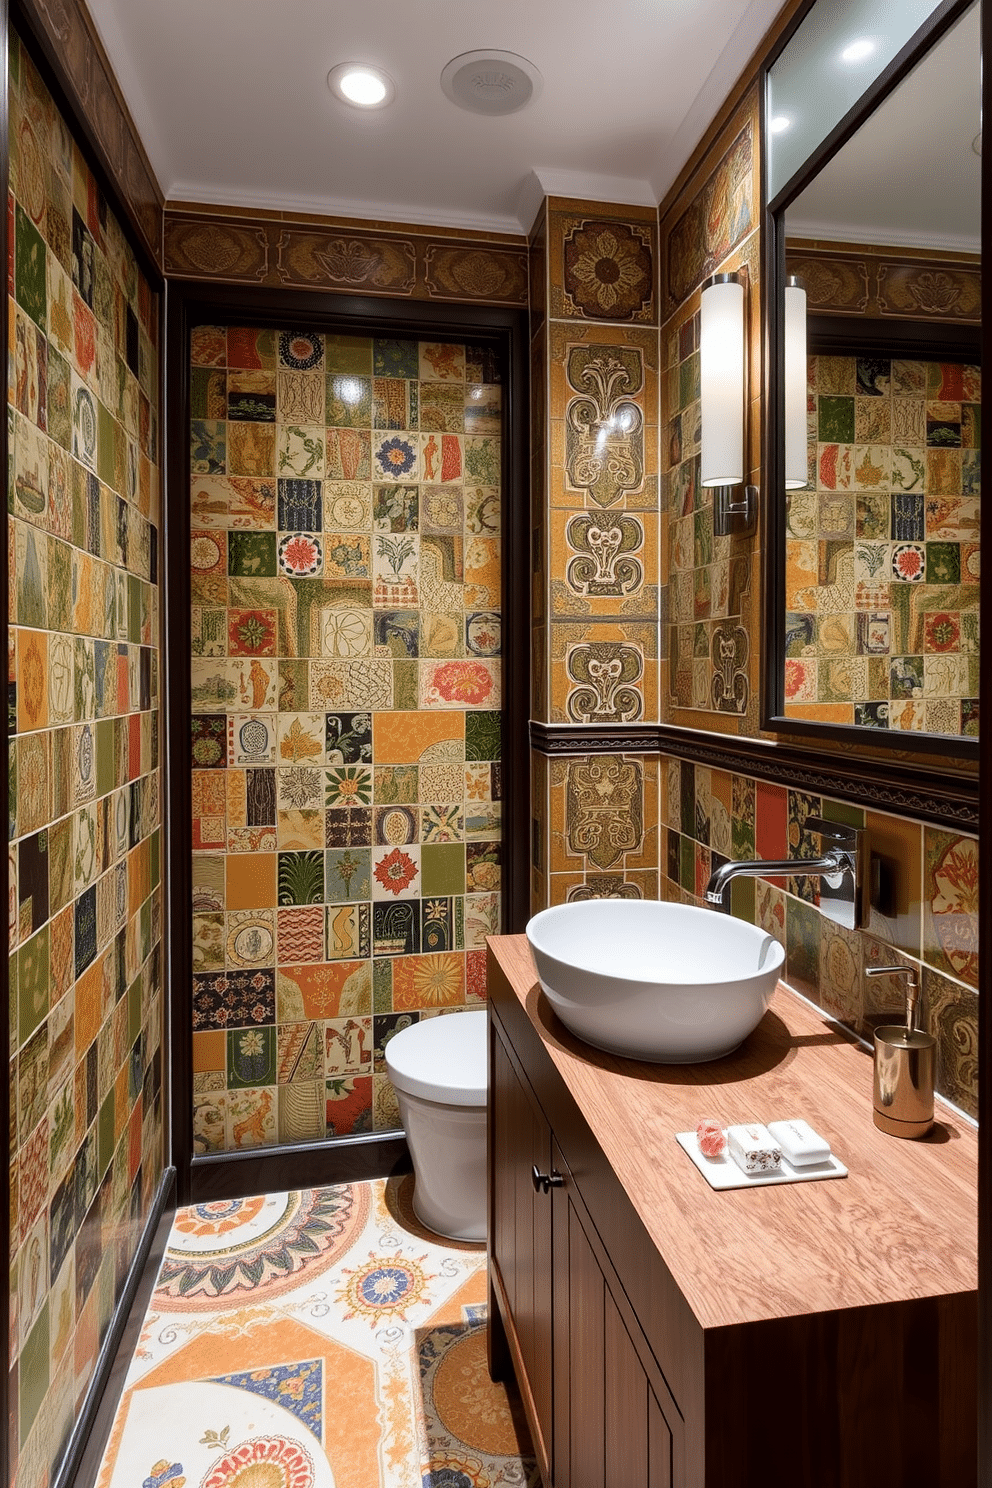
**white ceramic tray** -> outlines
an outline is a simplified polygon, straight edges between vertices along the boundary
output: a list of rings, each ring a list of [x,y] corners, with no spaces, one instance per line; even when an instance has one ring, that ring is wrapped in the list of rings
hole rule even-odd
[[[747,1175],[726,1152],[717,1158],[708,1158],[700,1152],[695,1131],[675,1133],[677,1141],[714,1190],[726,1190],[807,1181],[813,1181],[847,1177],[848,1169],[833,1154],[825,1162],[794,1168],[783,1156],[780,1168],[770,1173]]]

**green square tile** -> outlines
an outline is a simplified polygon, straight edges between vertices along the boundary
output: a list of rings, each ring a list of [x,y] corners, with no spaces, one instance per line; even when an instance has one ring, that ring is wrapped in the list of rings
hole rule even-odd
[[[276,1029],[272,1027],[229,1030],[227,1034],[227,1076],[229,1088],[249,1088],[276,1084]]]
[[[69,544],[53,538],[48,542],[48,571],[47,578],[49,623],[50,629],[67,632],[72,630],[72,550]]]
[[[860,829],[865,828],[865,813],[863,809],[854,807],[847,804],[824,799],[822,803],[822,816],[827,820],[845,824]]]
[[[18,1024],[18,1043],[23,1045],[47,1015],[50,1007],[50,938],[48,924],[19,948],[17,958]]]
[[[115,1104],[115,1087],[112,1086],[100,1107],[97,1130],[98,1144],[98,1172],[101,1179],[112,1161],[114,1148]]]
[[[113,417],[101,401],[97,399],[98,430],[97,445],[97,467],[100,480],[112,488],[115,483],[115,464],[116,426]]]
[[[961,580],[961,544],[952,542],[932,542],[926,544],[926,583],[931,584],[958,584]]]
[[[69,364],[49,343],[48,348],[47,377],[47,433],[63,448],[70,451],[72,444],[71,400],[71,376]]]
[[[17,302],[43,331],[47,328],[46,252],[44,240],[19,204],[16,208],[15,233],[16,242],[15,255],[15,290]]]
[[[327,334],[325,338],[327,374],[340,373],[353,373],[359,376],[372,374],[372,341],[370,337],[363,337]]]
[[[250,578],[261,577],[274,577],[277,573],[276,532],[233,531],[228,534],[228,571],[231,576]]]
[[[786,979],[791,986],[802,993],[815,998],[819,987],[819,969],[822,917],[814,907],[801,900],[789,897],[787,901],[786,936],[787,950],[787,972]]]
[[[128,990],[128,1034],[129,1042],[132,1046],[140,1034],[141,1026],[142,985],[140,976],[135,978]]]
[[[855,437],[855,402],[853,397],[822,395],[818,401],[818,440],[822,443],[851,443]]]
[[[371,895],[371,852],[368,848],[327,849],[325,856],[326,901],[330,903],[349,903],[368,900]]]
[[[418,706],[419,663],[415,660],[393,661],[394,700],[393,707],[399,710],[416,710]]]
[[[114,719],[99,720],[96,725],[96,791],[99,798],[116,788],[116,764]]]
[[[326,378],[326,422],[330,427],[372,428],[372,378],[332,371]]]
[[[50,1378],[50,1335],[48,1298],[28,1336],[19,1358],[18,1379],[19,1424],[21,1444],[26,1441],[49,1388]]]
[[[756,910],[756,880],[749,877],[740,877],[731,881],[731,913],[736,917],[753,924],[755,920]]]
[[[682,836],[680,840],[680,875],[679,882],[682,889],[691,892],[695,892],[695,844],[692,838],[688,836]]]
[[[128,575],[127,587],[128,591],[127,602],[128,607],[127,620],[127,640],[133,644],[141,643],[141,581],[136,575]]]
[[[427,844],[421,848],[421,871],[422,893],[424,897],[435,896],[463,895],[465,891],[465,845],[460,843],[446,844]]]
[[[387,958],[378,958],[373,961],[373,1012],[378,1013],[390,1013],[392,1009],[392,962]]]
[[[324,902],[324,853],[318,850],[308,851],[280,852],[278,856],[278,904],[283,905],[304,905]]]
[[[470,762],[481,762],[501,759],[501,715],[498,711],[484,710],[468,710],[465,715],[465,759]]]

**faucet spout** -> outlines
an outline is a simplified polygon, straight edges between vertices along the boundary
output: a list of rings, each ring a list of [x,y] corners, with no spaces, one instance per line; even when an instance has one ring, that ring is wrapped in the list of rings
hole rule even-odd
[[[730,909],[730,887],[735,877],[774,877],[784,875],[796,877],[831,876],[840,873],[848,866],[849,856],[836,847],[817,859],[762,860],[724,863],[711,876],[704,894],[706,902],[729,913]]]

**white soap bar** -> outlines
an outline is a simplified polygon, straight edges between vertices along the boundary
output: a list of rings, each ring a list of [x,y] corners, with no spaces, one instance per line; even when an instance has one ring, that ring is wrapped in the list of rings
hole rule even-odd
[[[727,1140],[729,1153],[740,1168],[746,1173],[766,1173],[780,1168],[781,1152],[766,1126],[756,1123],[729,1126],[727,1130]]]
[[[825,1162],[831,1155],[830,1145],[801,1118],[769,1122],[768,1131],[780,1147],[783,1155],[792,1166],[799,1167]]]

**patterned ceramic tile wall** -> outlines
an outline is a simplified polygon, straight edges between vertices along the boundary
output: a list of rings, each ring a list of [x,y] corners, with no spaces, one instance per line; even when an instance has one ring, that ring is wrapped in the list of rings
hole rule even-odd
[[[532,715],[550,722],[578,726],[619,725],[657,719],[659,610],[657,238],[655,214],[651,210],[551,198],[532,235],[532,439],[542,458],[533,473],[535,612]],[[534,903],[619,892],[647,897],[657,896],[657,852],[650,805],[651,762],[635,757],[591,756],[547,765],[548,794],[534,804]]]
[[[485,935],[499,929],[501,863],[500,664],[501,386],[492,354],[479,346],[202,326],[192,340],[192,770],[194,829],[194,1101],[197,1150],[222,1150],[397,1127],[398,1116],[382,1053],[390,1034],[418,1018],[485,999]]]
[[[16,37],[10,52],[10,331],[8,401],[12,478],[9,494],[10,637],[8,672],[10,759],[11,1355],[11,1448],[20,1488],[46,1485],[93,1374],[104,1329],[120,1294],[162,1172],[158,629],[158,305],[61,116]]]
[[[694,176],[661,218],[662,297],[667,317],[662,327],[662,537],[667,606],[662,669],[673,721],[700,727],[700,713],[719,716],[719,727],[729,732],[757,731],[757,586],[752,582],[758,559],[757,538],[713,535],[713,494],[700,485],[699,285],[713,272],[743,271],[747,283],[751,409],[747,460],[749,479],[760,485],[758,446],[761,414],[758,197],[757,93],[749,94]]]
[[[809,488],[790,493],[786,547],[786,715],[875,728],[919,729],[936,734],[978,733],[978,667],[981,372],[977,366],[862,357],[822,356],[809,358]]]
[[[732,912],[765,928],[787,947],[784,980],[864,1037],[903,1005],[900,979],[865,977],[866,968],[899,962],[916,968],[923,990],[923,1023],[938,1039],[937,1089],[972,1116],[977,1114],[978,840],[891,815],[867,811],[740,775],[707,769],[668,757],[662,761],[662,897],[699,904],[711,872],[725,860],[814,857],[819,845],[802,824],[813,813],[865,828],[882,868],[884,896],[865,932],[847,931],[818,912],[816,879],[736,880],[732,887]]]

